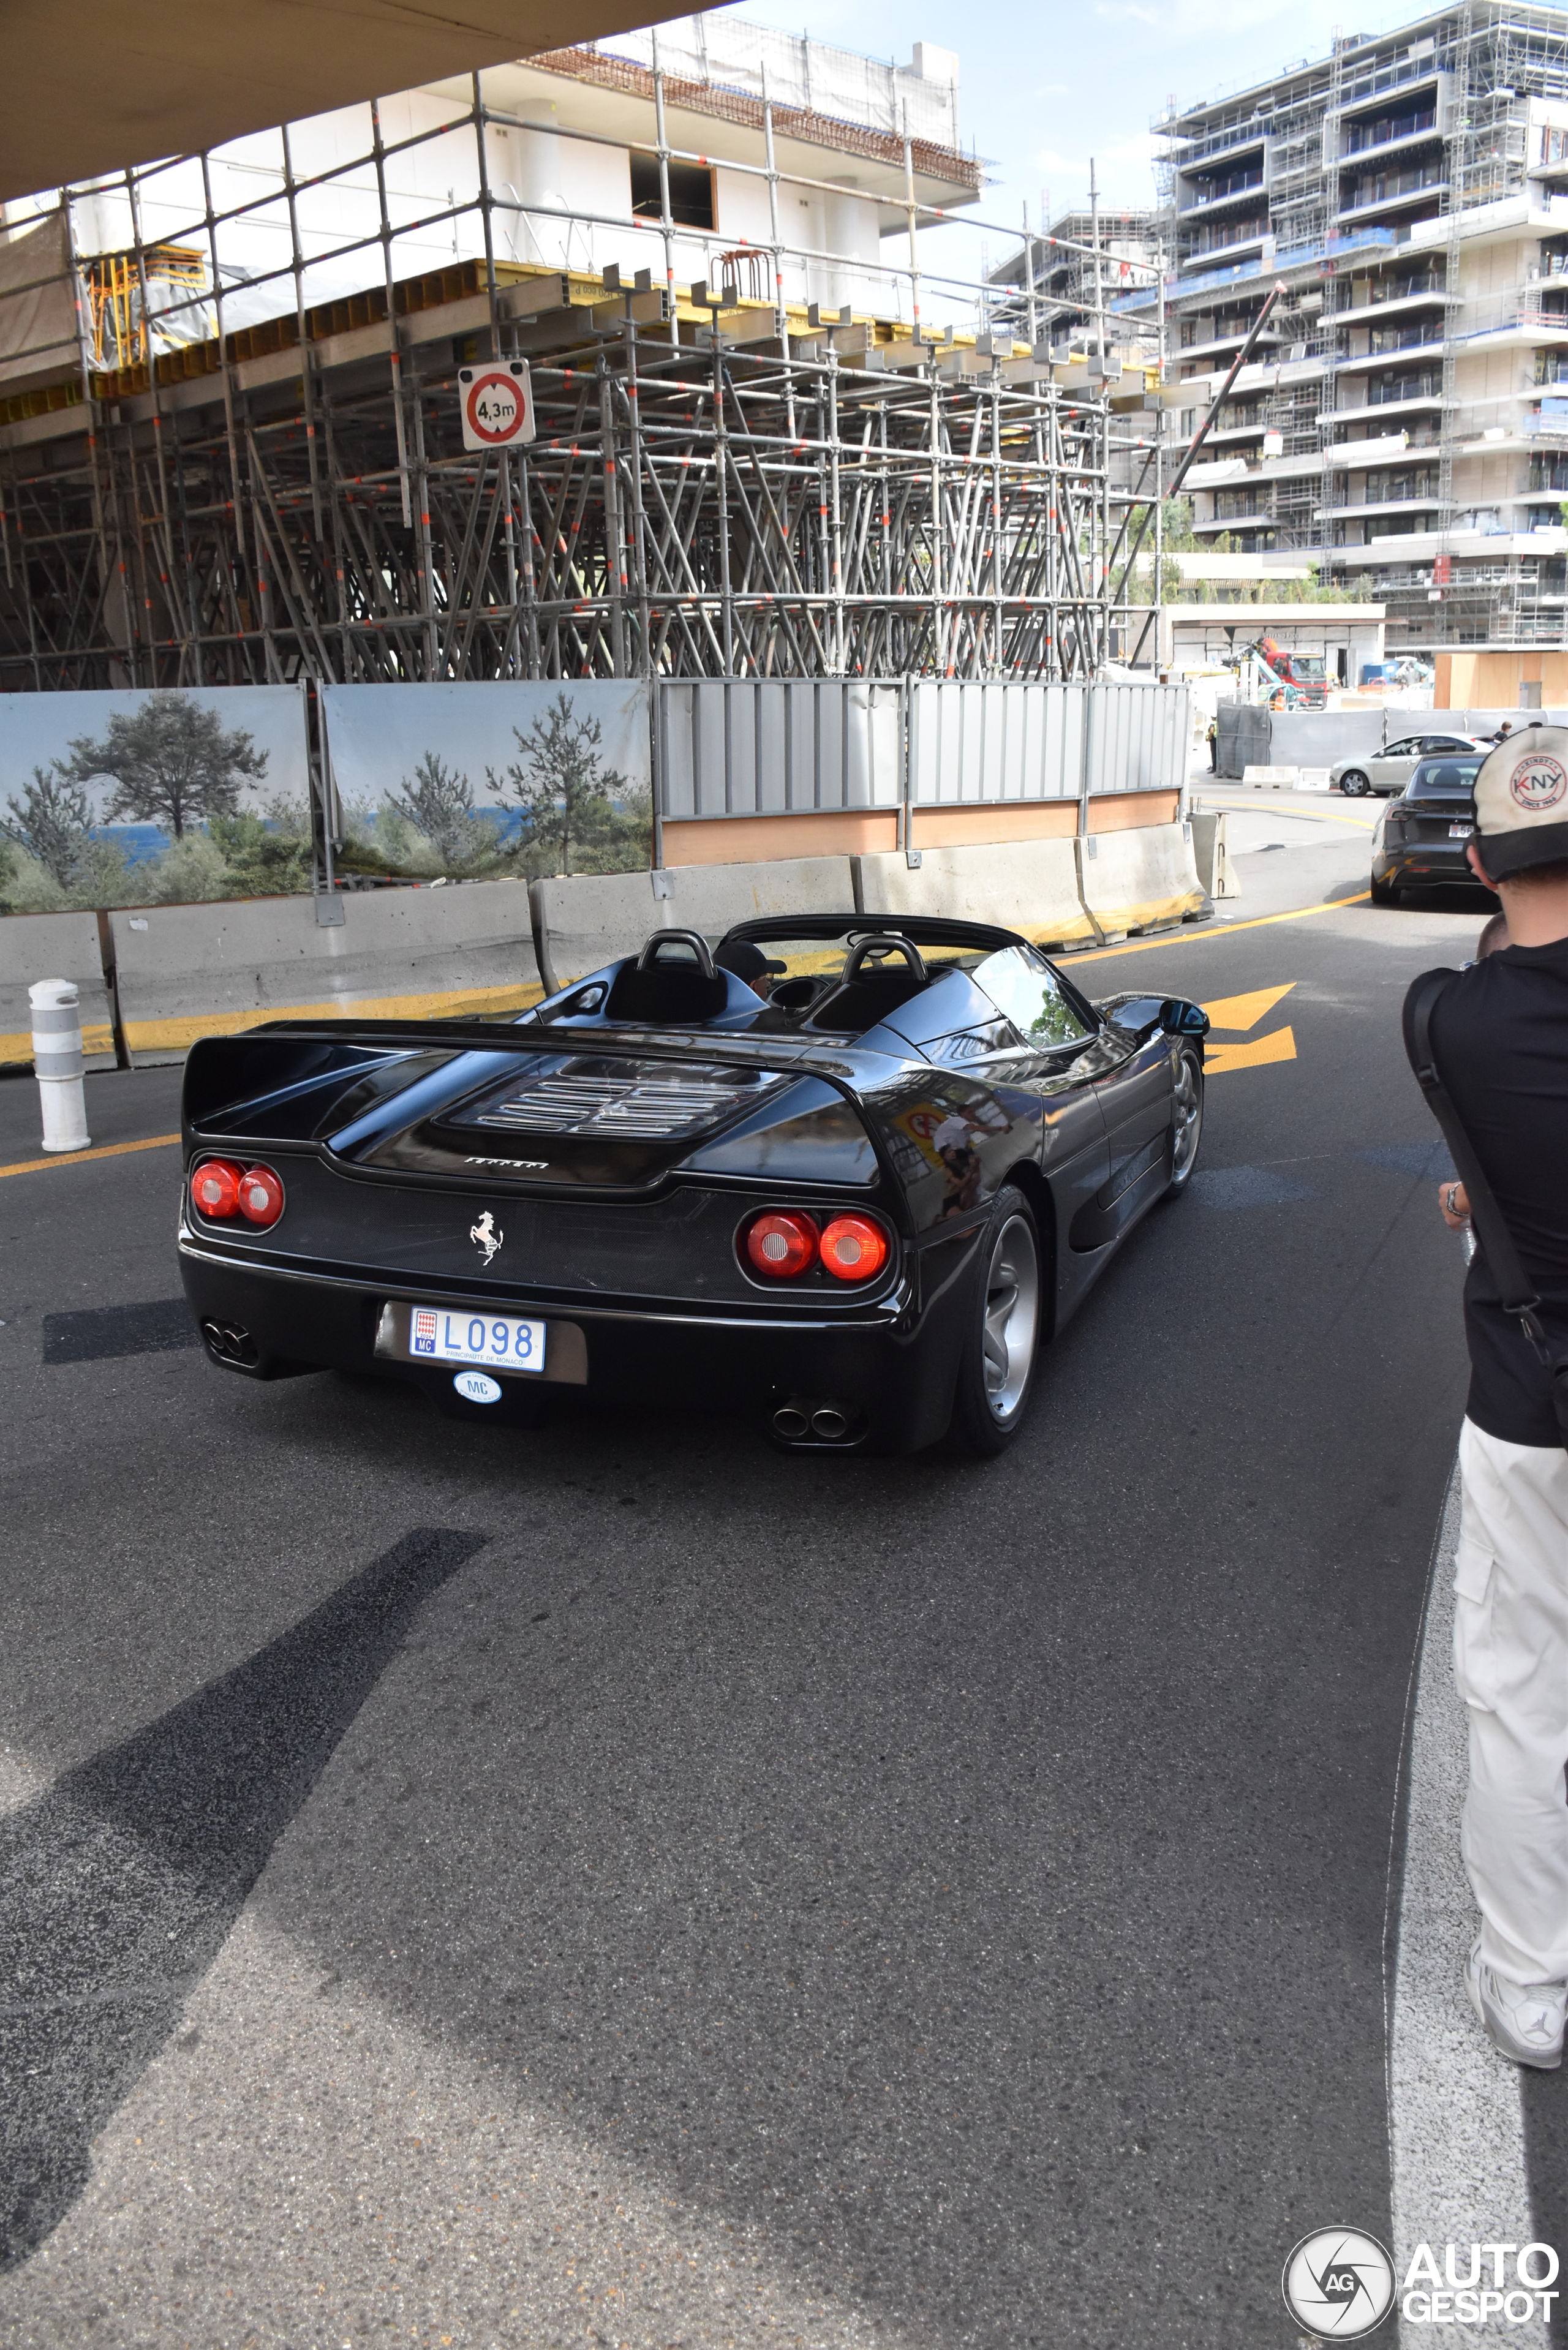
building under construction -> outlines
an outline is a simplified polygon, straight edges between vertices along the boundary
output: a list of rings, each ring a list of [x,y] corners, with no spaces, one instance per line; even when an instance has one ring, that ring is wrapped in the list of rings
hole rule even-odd
[[[1158,393],[1141,369],[1033,332],[1027,294],[1014,332],[987,332],[984,289],[932,276],[920,230],[980,193],[981,168],[957,142],[956,60],[929,49],[896,68],[718,17],[596,48],[556,53],[9,208],[0,264],[0,685],[8,688],[645,674],[1090,677],[1144,640],[1148,613],[1127,572],[1132,513],[1158,491]],[[464,449],[461,371],[514,358],[528,364],[536,432],[512,448]]]
[[[1174,109],[1154,126],[1166,140],[1163,307],[1172,330],[1171,365],[1189,389],[1181,423],[1194,430],[1277,282],[1285,288],[1188,480],[1199,536],[1267,554],[1315,554],[1324,576],[1386,604],[1388,650],[1568,643],[1563,501],[1568,493],[1568,16],[1557,8],[1465,0],[1377,36],[1336,37],[1329,55],[1201,105]],[[1116,300],[1117,315],[1153,319],[1158,295],[1136,291]]]

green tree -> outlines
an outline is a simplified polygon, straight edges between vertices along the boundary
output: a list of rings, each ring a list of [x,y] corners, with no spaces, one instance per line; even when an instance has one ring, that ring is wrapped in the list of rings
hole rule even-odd
[[[1165,551],[1196,551],[1200,544],[1194,530],[1190,499],[1179,494],[1161,501],[1161,528],[1162,546]]]
[[[133,713],[112,713],[102,739],[77,738],[70,742],[72,775],[81,782],[99,774],[114,777],[119,786],[108,812],[110,821],[126,816],[165,826],[179,840],[191,824],[237,813],[243,780],[259,780],[265,773],[268,754],[255,750],[251,733],[241,729],[224,732],[219,713],[175,692],[151,696]]]
[[[493,788],[514,797],[525,814],[530,845],[553,853],[559,871],[570,875],[576,855],[579,870],[603,868],[602,859],[625,848],[628,825],[613,805],[617,794],[632,795],[628,779],[618,771],[601,769],[601,727],[597,718],[575,719],[571,699],[565,691],[526,733],[513,728],[521,757],[504,769],[501,777],[487,770]]]
[[[238,896],[269,896],[308,892],[314,885],[314,863],[311,836],[298,811],[283,803],[269,809],[270,824],[251,811],[210,818],[207,830],[223,858],[225,884]]]
[[[63,890],[73,887],[89,849],[90,821],[87,795],[75,777],[71,767],[56,759],[51,773],[37,765],[19,801],[15,795],[8,798],[9,820],[0,817],[0,832],[27,852]]]
[[[413,778],[400,778],[401,795],[388,792],[384,805],[390,813],[424,837],[444,864],[471,865],[494,846],[492,828],[475,816],[472,787],[467,776],[447,767],[438,754],[428,749],[414,769]]]

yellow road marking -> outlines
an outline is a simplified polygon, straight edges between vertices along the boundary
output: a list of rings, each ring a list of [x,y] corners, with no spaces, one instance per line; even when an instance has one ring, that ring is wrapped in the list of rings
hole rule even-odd
[[[1295,1060],[1297,1055],[1293,1028],[1287,1026],[1251,1042],[1210,1044],[1205,1047],[1204,1072],[1206,1077],[1237,1068],[1247,1068]]]
[[[1314,823],[1330,822],[1369,832],[1376,827],[1377,816],[1365,817],[1332,810],[1313,810],[1279,806],[1270,809],[1261,798],[1230,801],[1214,813],[1234,812],[1272,813],[1282,819]]]
[[[175,1145],[181,1141],[181,1136],[177,1133],[60,1154],[55,1154],[30,1160],[0,1166],[0,1178],[69,1166],[90,1160]]]
[[[1205,925],[1200,929],[1188,927],[1153,938],[1127,941],[1123,944],[1075,954],[1064,960],[1069,972],[1087,962],[1178,944],[1191,945],[1220,937],[1229,937],[1257,927],[1265,927],[1337,910],[1360,902],[1370,902],[1370,890],[1364,890],[1347,898],[1235,923]]]
[[[1213,1027],[1234,1031],[1249,1031],[1298,983],[1292,982],[1276,987],[1259,990],[1207,1003],[1202,1006]]]

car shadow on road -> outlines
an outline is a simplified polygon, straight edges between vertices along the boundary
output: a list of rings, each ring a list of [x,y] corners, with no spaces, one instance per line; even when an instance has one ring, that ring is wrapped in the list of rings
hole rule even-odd
[[[0,1823],[0,1947],[5,1953],[0,2021],[0,2274],[21,2264],[56,2227],[88,2181],[90,2143],[173,2030],[185,2000],[216,1954],[280,1835],[299,1809],[425,1600],[485,1544],[485,1535],[455,1530],[415,1529],[279,1638],[121,1742],[66,1773],[35,1801]]]

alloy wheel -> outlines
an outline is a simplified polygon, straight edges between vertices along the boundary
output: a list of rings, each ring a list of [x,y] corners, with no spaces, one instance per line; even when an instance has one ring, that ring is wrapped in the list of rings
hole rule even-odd
[[[987,1278],[982,1343],[983,1370],[987,1405],[994,1420],[1004,1425],[1016,1415],[1027,1389],[1033,1359],[1039,1315],[1039,1263],[1035,1241],[1028,1222],[1016,1214],[1006,1221],[993,1244]]]
[[[1173,1094],[1172,1185],[1184,1184],[1196,1160],[1201,1135],[1203,1103],[1201,1078],[1192,1055],[1183,1051]]]

